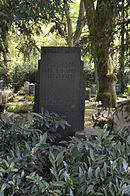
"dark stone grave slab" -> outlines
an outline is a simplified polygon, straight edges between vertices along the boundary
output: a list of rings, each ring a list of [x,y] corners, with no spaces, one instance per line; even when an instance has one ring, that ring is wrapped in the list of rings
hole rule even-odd
[[[42,47],[42,54],[41,59],[38,66],[38,71],[36,75],[35,90],[35,111],[40,112],[43,110],[47,110],[50,112],[54,112],[60,115],[65,116],[66,121],[72,126],[65,129],[60,131],[62,136],[61,139],[65,139],[69,137],[74,135],[76,131],[84,130],[84,118],[85,96],[85,86],[83,68],[83,63],[81,60],[81,55],[80,48],[74,47]]]

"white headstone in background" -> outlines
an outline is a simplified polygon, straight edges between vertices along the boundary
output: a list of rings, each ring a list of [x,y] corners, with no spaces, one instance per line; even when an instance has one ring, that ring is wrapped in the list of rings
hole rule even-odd
[[[29,95],[30,95],[34,96],[35,92],[35,84],[31,83],[29,85]]]
[[[115,132],[118,132],[124,130],[124,128],[127,128],[130,133],[130,100],[126,100],[124,101],[118,102],[116,107],[116,111],[114,115],[114,128]]]

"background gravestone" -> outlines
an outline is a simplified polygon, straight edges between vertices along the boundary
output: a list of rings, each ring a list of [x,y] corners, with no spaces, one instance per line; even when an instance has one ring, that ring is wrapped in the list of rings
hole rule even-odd
[[[29,93],[29,82],[27,80],[24,84],[25,92],[28,93]]]
[[[34,96],[35,92],[35,84],[31,83],[29,85],[29,93],[30,97],[31,95]]]
[[[116,94],[118,95],[121,93],[120,89],[121,91],[120,87],[121,89],[120,84],[116,84],[115,86],[116,90]]]
[[[2,91],[0,89],[0,106],[2,103]]]
[[[91,87],[91,94],[96,95],[96,84],[92,84]]]
[[[83,63],[81,60],[81,55],[80,48],[72,47],[74,48],[66,47],[42,47],[42,54],[41,59],[38,66],[38,71],[36,75],[35,106],[35,111],[40,112],[45,109],[46,110],[57,113],[60,115],[63,115],[71,126],[64,131],[62,129],[62,139],[74,135],[75,132],[84,129],[84,116],[85,94],[85,90],[83,70]]]
[[[86,88],[85,95],[85,100],[90,100],[91,96],[91,89],[90,88]]]
[[[129,116],[130,112],[130,100],[126,100],[124,101],[117,102],[116,111],[114,115],[114,130],[115,132],[119,132],[123,130],[125,128],[127,128],[130,133],[130,114]]]
[[[0,90],[3,90],[3,80],[0,80]]]

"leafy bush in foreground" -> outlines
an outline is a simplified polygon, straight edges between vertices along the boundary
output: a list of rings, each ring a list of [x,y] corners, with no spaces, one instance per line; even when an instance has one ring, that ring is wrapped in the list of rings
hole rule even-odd
[[[67,148],[65,148],[61,151],[55,154],[55,150],[52,154],[50,151],[50,160],[52,165],[51,170],[52,175],[53,173],[53,180],[52,187],[61,191],[61,195],[72,195],[77,196],[82,195],[80,196],[91,195],[103,195],[107,196],[114,195],[112,196],[123,195],[128,195],[130,192],[130,176],[128,168],[128,164],[130,167],[130,136],[126,131],[122,134],[116,135],[110,135],[108,131],[104,131],[104,133],[100,135],[94,140],[91,138],[84,140],[73,138],[71,142],[69,143]]]
[[[2,196],[6,195],[21,196],[25,195],[28,196],[70,196],[87,196],[91,195],[96,196],[97,195],[114,196],[129,195],[130,191],[130,176],[129,172],[130,158],[130,136],[127,131],[114,135],[110,134],[109,131],[105,131],[94,139],[92,138],[80,139],[73,137],[69,143],[64,142],[62,146],[52,146],[46,141],[51,141],[56,132],[57,128],[60,126],[64,127],[67,123],[58,116],[53,114],[46,113],[41,115],[37,114],[33,116],[29,114],[23,118],[24,117],[18,119],[8,118],[2,113],[0,120],[0,195]]]
[[[49,146],[45,141],[53,140],[50,129],[53,123],[46,121],[48,120],[42,121],[47,118],[45,117],[49,114],[52,119],[54,115],[47,112],[41,115],[39,114],[29,114],[25,116],[20,116],[15,118],[12,116],[8,118],[6,114],[1,114],[0,119],[0,191],[0,196],[5,195],[30,195],[30,190],[33,184],[26,180],[26,175],[34,175],[36,171],[38,175],[42,175],[46,176],[46,180],[50,176],[49,166],[50,164],[48,159],[49,155]],[[53,124],[57,123],[54,130],[53,128],[53,135],[54,139],[58,127],[62,125],[62,128],[67,122],[56,115],[57,117],[57,122],[55,118]],[[39,117],[42,126],[38,128]],[[59,120],[59,125],[58,123]],[[62,124],[61,121],[62,120]]]

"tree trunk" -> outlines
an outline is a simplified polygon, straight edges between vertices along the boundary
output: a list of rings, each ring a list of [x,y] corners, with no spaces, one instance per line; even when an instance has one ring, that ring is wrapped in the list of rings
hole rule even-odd
[[[97,22],[98,23],[95,23],[96,30],[91,40],[92,54],[94,60],[95,72],[96,77],[97,93],[97,99],[98,101],[102,101],[102,104],[106,107],[114,107],[115,105],[116,100],[116,96],[115,83],[116,77],[113,73],[114,64],[113,61],[110,56],[109,52],[110,44],[110,39],[105,35],[105,31],[103,27]]]
[[[122,4],[121,17],[121,42],[120,57],[119,62],[120,66],[119,71],[119,82],[121,86],[121,93],[123,94],[125,90],[125,77],[124,75],[125,67],[124,63],[125,65],[125,45],[124,41],[125,31],[125,27],[124,20],[125,22],[124,11],[124,0],[122,0]]]
[[[67,39],[68,46],[73,47],[73,35],[72,24],[70,15],[69,8],[67,1],[68,0],[64,0],[65,13],[66,15],[68,30],[68,41]]]
[[[94,58],[95,60],[95,65],[97,73],[97,81],[98,85],[97,94],[97,100],[102,102],[103,106],[108,107],[114,107],[115,105],[116,96],[115,85],[115,77],[113,73],[113,68],[109,59],[110,58],[107,49],[105,49],[102,53],[98,55],[98,58],[95,54]]]
[[[114,14],[113,9],[113,3],[110,7],[109,2],[109,0],[104,7],[104,1],[100,0],[97,1],[97,5],[96,8],[95,8],[92,0],[84,0],[85,7],[87,19],[87,21],[90,33],[91,49],[91,53],[94,60],[95,71],[97,88],[97,100],[103,101],[102,102],[102,104],[107,107],[113,107],[115,106],[116,98],[116,94],[114,82],[116,77],[114,76],[113,71],[113,63],[111,63],[109,55],[110,44],[113,38],[112,34],[113,30],[113,18]],[[107,10],[106,8],[107,5]]]

